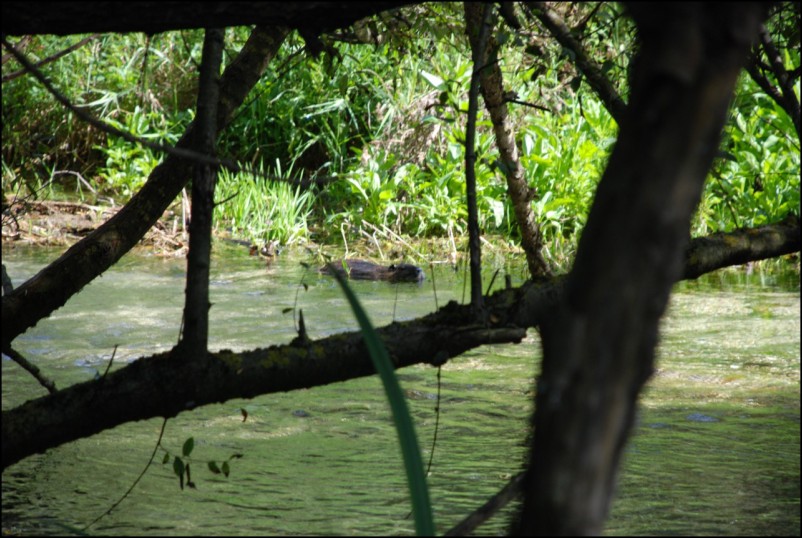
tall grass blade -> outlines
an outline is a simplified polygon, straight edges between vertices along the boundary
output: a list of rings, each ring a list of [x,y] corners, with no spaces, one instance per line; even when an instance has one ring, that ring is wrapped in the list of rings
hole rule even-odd
[[[341,287],[361,328],[365,342],[374,365],[381,379],[389,401],[398,435],[409,486],[415,523],[416,533],[423,536],[434,536],[435,530],[428,490],[424,474],[422,461],[413,423],[387,351],[358,300],[343,276],[332,267],[332,273]]]

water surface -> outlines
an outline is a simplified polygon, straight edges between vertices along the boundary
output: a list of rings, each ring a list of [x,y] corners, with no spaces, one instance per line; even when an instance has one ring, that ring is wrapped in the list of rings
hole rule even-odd
[[[705,281],[679,284],[664,322],[657,372],[644,396],[637,428],[626,451],[618,493],[606,531],[612,534],[799,534],[799,277],[790,283],[755,275],[719,272]],[[176,454],[187,437],[194,436],[193,479],[198,488],[181,490],[170,465],[156,464],[120,506],[89,530],[99,534],[187,535],[192,534],[413,534],[405,478],[387,403],[378,378],[370,377],[312,389],[226,402],[185,413],[168,423],[163,444]],[[532,396],[532,378],[541,357],[537,332],[532,331],[521,345],[489,346],[462,355],[443,366],[439,432],[429,483],[438,531],[445,532],[498,490],[522,467]],[[183,298],[184,261],[129,255],[54,314],[17,339],[14,346],[63,387],[103,372],[115,344],[119,346],[113,368],[173,346],[179,330]],[[158,438],[162,420],[154,419],[119,427],[24,460],[3,473],[3,528],[22,534],[54,534],[86,525],[115,503],[141,472]],[[357,327],[333,279],[304,270],[297,259],[281,258],[269,268],[236,250],[224,250],[212,266],[210,348],[242,350],[290,341],[295,335],[294,312],[301,310],[311,339]],[[430,273],[423,285],[354,282],[355,290],[376,326],[418,316],[464,294],[461,275],[439,265],[435,268],[436,298]],[[416,423],[425,462],[429,459],[435,420],[437,369],[417,365],[398,372]],[[3,359],[3,410],[45,392],[13,363]],[[16,285],[39,270],[55,252],[15,250],[4,254],[4,261]],[[231,474],[227,479],[206,470],[206,460],[224,461],[234,453],[244,456],[231,461]],[[482,534],[505,533],[513,507],[479,529]],[[509,268],[517,285],[524,271],[518,266]]]

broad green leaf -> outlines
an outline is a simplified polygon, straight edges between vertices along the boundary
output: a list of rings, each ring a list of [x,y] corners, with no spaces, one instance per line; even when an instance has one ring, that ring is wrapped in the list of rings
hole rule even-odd
[[[191,453],[194,448],[194,439],[193,437],[189,437],[184,443],[182,448],[182,452],[183,456],[188,457]]]

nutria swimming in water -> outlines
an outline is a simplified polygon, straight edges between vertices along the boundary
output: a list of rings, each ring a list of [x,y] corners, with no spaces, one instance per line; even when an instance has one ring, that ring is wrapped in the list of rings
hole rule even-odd
[[[318,271],[323,274],[332,274],[330,267],[336,272],[355,280],[381,280],[395,283],[400,282],[420,282],[424,280],[425,275],[422,269],[414,265],[408,264],[393,264],[389,266],[384,266],[365,260],[351,259],[343,260],[348,268],[348,275],[343,267],[342,262],[333,262],[329,265],[323,267]]]

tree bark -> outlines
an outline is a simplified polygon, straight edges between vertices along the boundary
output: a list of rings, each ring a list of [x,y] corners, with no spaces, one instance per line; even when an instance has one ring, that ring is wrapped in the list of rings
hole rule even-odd
[[[479,51],[480,44],[478,38],[482,20],[482,4],[472,3],[465,3],[465,17],[467,30],[472,50],[481,57],[482,67],[480,74],[480,89],[487,109],[490,115],[500,155],[501,167],[507,182],[508,193],[513,204],[514,211],[521,235],[521,244],[525,253],[530,274],[534,277],[551,275],[551,269],[542,255],[542,237],[530,204],[537,194],[528,184],[524,170],[519,158],[515,137],[504,100],[503,79],[497,56],[498,44],[492,35],[488,36],[486,50]]]
[[[733,87],[765,11],[757,3],[719,5],[715,4],[632,4],[628,6],[638,27],[641,46],[633,67],[631,99],[621,125],[619,138],[599,186],[561,302],[541,328],[544,357],[537,383],[533,443],[525,486],[525,499],[515,532],[525,535],[574,535],[601,534],[609,510],[621,455],[631,430],[638,395],[652,372],[659,321],[666,307],[672,285],[682,274],[683,253],[688,241],[691,217],[716,151]]]
[[[169,353],[142,358],[102,379],[71,386],[52,395],[38,398],[2,413],[2,469],[28,456],[133,420],[174,416],[183,411],[211,403],[317,386],[374,374],[372,363],[362,343],[361,333],[352,331],[299,345],[281,345],[240,353],[222,350],[195,361],[171,361]],[[470,307],[451,303],[434,313],[419,319],[387,326],[378,331],[397,368],[423,363],[440,364],[480,345],[520,341],[527,327],[539,327],[551,319],[564,291],[564,277],[527,282],[522,287],[499,291],[484,300],[490,326],[476,325]],[[798,221],[777,224],[739,233],[758,243],[771,236],[773,250],[761,250],[761,257],[774,257],[800,251],[800,228]],[[726,267],[733,259],[725,249],[715,248],[706,252],[709,237],[692,240],[688,251],[697,254],[686,256],[685,275],[697,275],[703,272],[695,263],[702,263],[705,271]],[[727,234],[717,234],[715,240],[725,245],[729,242]]]
[[[472,73],[469,92],[468,115],[465,140],[466,196],[468,220],[471,293],[471,303],[478,315],[482,308],[481,259],[481,249],[476,192],[476,181],[475,166],[476,162],[475,141],[476,120],[478,109],[478,100],[480,71],[484,68],[485,58],[483,52],[490,33],[490,21],[492,6],[485,4],[479,6],[479,22],[475,28],[477,32],[474,38],[479,44],[473,48],[472,59]],[[467,15],[470,4],[465,3],[465,10]]]
[[[206,352],[208,341],[209,284],[212,224],[217,169],[207,164],[196,164],[194,180],[192,186],[192,200],[189,248],[187,263],[186,293],[181,352],[191,357],[203,356]],[[205,35],[198,92],[196,126],[198,133],[196,151],[211,157],[215,156],[216,123],[219,94],[219,80],[223,46],[224,29],[207,29]]]
[[[776,252],[793,252],[799,250],[800,240],[799,216],[789,215],[784,221],[754,229],[742,229],[726,233],[717,233],[704,237],[694,239],[685,253],[685,261],[683,279],[693,279],[725,265],[739,265],[754,261],[776,257]]]

